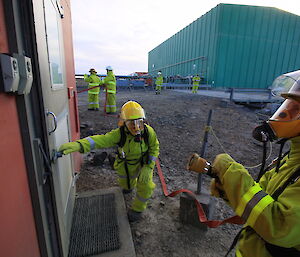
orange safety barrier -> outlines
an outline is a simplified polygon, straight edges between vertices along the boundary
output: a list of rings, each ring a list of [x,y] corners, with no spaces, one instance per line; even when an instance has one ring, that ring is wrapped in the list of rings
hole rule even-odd
[[[244,221],[238,216],[237,215],[226,219],[221,221],[217,220],[207,220],[207,218],[202,206],[198,201],[195,194],[191,191],[186,189],[182,189],[175,191],[171,193],[168,193],[167,187],[161,168],[160,163],[158,157],[156,161],[157,172],[159,176],[163,191],[164,195],[167,197],[173,197],[181,193],[186,193],[193,197],[196,205],[199,219],[200,222],[205,224],[206,225],[211,228],[214,228],[226,223],[237,224],[244,224]]]

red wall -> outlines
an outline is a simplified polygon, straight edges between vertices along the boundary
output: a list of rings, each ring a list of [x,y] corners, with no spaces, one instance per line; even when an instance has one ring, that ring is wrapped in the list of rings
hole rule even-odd
[[[0,256],[11,257],[33,257],[40,256],[35,227],[31,201],[23,152],[22,140],[21,139],[16,107],[15,96],[11,96],[3,93],[0,93],[0,173]],[[0,0],[0,53],[8,53],[8,48],[4,17],[3,4],[4,0]]]
[[[69,99],[70,118],[72,137],[72,141],[79,139],[80,135],[80,130],[79,117],[77,103],[77,93],[75,75],[74,59],[73,50],[72,24],[71,19],[71,12],[70,8],[71,8],[70,0],[64,0],[60,2],[62,3],[64,10],[64,17],[62,20],[64,40],[64,49],[66,62],[66,76]],[[75,171],[80,171],[80,167],[82,160],[82,155],[79,153],[75,153],[74,156],[75,163],[74,164]]]

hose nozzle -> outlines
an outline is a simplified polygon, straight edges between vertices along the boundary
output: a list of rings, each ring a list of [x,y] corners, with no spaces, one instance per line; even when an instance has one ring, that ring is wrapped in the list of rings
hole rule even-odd
[[[199,173],[206,173],[209,171],[211,164],[205,160],[206,159],[200,157],[197,153],[193,153],[189,158],[187,166],[187,170],[193,171]]]

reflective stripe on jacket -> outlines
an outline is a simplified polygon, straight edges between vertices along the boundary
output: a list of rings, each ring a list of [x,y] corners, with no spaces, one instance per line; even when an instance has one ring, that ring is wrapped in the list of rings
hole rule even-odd
[[[122,147],[125,154],[127,160],[134,160],[140,160],[143,153],[146,153],[148,149],[149,156],[151,156],[149,161],[148,166],[153,169],[155,164],[155,160],[159,154],[159,143],[155,132],[153,128],[146,124],[148,131],[148,144],[145,143],[143,139],[140,144],[140,142],[135,142],[133,137],[126,129],[126,141],[123,147]],[[117,146],[121,139],[120,127],[102,135],[97,135],[78,140],[82,147],[83,153],[87,153],[94,149],[104,148],[108,148],[112,147]],[[117,160],[122,163],[122,161],[117,156]]]
[[[116,79],[114,73],[113,75],[113,71],[109,71],[108,70],[107,75],[102,81],[101,79],[100,85],[105,84],[106,88],[103,90],[106,91],[107,89],[107,93],[114,94],[116,94]]]
[[[155,83],[157,85],[162,85],[163,83],[163,76],[161,75],[157,77]]]
[[[192,78],[193,84],[194,85],[199,85],[200,81],[200,77],[198,76],[196,76]]]
[[[230,204],[239,216],[243,218],[246,223],[245,226],[249,226],[254,229],[245,229],[241,234],[236,251],[242,256],[260,257],[271,256],[265,246],[265,241],[271,244],[287,248],[295,248],[300,251],[300,179],[296,180],[293,184],[289,185],[280,195],[276,201],[271,196],[300,166],[300,137],[291,138],[291,151],[282,161],[283,165],[280,168],[278,173],[275,172],[275,168],[265,173],[257,184],[242,165],[235,162],[231,163],[228,169],[223,172],[223,174],[219,174],[227,198]]]
[[[98,86],[100,83],[100,79],[96,74],[92,74],[90,75],[84,74],[84,80],[85,82],[89,82],[88,88],[93,88],[93,89],[88,90],[88,93],[93,94],[99,94],[100,90],[100,88],[98,87],[94,88],[92,87]]]

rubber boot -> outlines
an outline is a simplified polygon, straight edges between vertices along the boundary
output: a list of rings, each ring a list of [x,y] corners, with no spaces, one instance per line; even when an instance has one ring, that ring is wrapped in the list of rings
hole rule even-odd
[[[130,189],[122,189],[122,193],[124,194],[128,194],[132,192],[134,190]]]
[[[92,161],[93,165],[95,166],[99,166],[103,165],[104,162],[107,156],[107,152],[103,152],[99,154],[97,154],[95,155]]]
[[[142,216],[142,212],[138,212],[131,209],[129,209],[127,214],[128,216],[129,223],[130,222],[136,222],[140,220],[141,220]]]
[[[114,163],[116,158],[114,153],[110,153],[108,156],[109,163],[112,169],[114,169]]]

